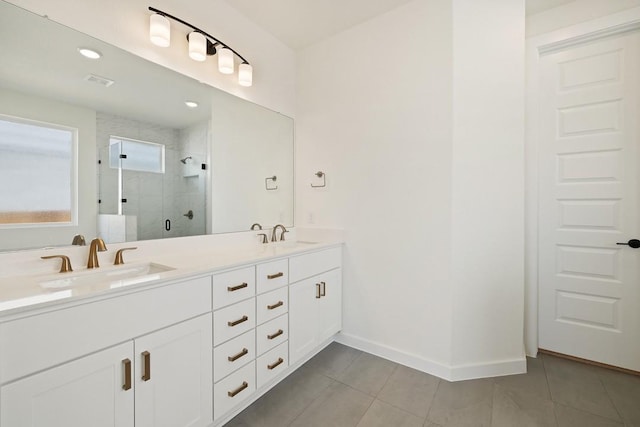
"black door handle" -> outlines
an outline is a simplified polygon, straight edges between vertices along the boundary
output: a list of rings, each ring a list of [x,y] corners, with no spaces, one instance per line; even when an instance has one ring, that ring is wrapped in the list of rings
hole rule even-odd
[[[165,229],[166,231],[170,231],[171,227],[171,222],[168,218],[165,222]]]
[[[625,243],[618,242],[617,245],[627,245],[635,249],[640,248],[640,240],[636,239],[632,239]]]

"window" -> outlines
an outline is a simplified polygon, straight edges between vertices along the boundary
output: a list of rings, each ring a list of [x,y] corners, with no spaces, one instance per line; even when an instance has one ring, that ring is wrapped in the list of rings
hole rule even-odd
[[[0,226],[35,224],[71,224],[76,222],[77,193],[75,180],[76,172],[75,163],[77,130],[71,128],[0,115]]]
[[[165,145],[128,139],[112,136],[110,139],[110,167],[124,170],[159,173],[164,173],[165,165]]]

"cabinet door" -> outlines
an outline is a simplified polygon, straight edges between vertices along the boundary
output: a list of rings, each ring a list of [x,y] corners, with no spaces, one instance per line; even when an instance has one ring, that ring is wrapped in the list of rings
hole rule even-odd
[[[320,307],[320,281],[315,277],[301,281],[290,286],[289,293],[289,322],[290,326],[289,333],[290,357],[290,364],[294,364],[314,349],[319,344],[318,339]]]
[[[342,283],[341,269],[338,269],[322,274],[320,280],[322,283],[322,296],[319,301],[320,305],[320,318],[318,324],[318,341],[320,343],[331,337],[342,329]]]
[[[32,427],[134,427],[134,391],[132,387],[127,390],[123,388],[126,375],[125,361],[129,360],[130,373],[133,375],[132,359],[133,355],[133,342],[128,342],[50,369],[3,386],[0,392],[1,398],[1,427],[27,426]]]
[[[136,404],[135,427],[194,427],[207,426],[212,423],[213,412],[212,403],[212,315],[207,314],[153,333],[135,340],[135,364],[136,368],[135,393]]]

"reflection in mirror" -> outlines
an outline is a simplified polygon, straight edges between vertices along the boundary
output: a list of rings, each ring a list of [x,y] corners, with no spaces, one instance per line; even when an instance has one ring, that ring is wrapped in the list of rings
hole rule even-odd
[[[74,208],[76,204],[74,188],[75,184],[75,156],[76,130],[43,123],[23,120],[0,115],[0,182],[4,183],[0,187],[0,226],[6,227],[18,224],[36,225],[41,224],[70,224],[76,220],[76,213]]]
[[[65,187],[77,201],[77,221],[54,226],[0,228],[0,250],[68,245],[76,233],[90,238],[99,234],[107,241],[140,240],[201,234],[246,231],[255,221],[269,227],[277,223],[293,226],[293,119],[237,98],[0,0],[0,49],[3,53],[3,65],[0,69],[0,114],[77,129],[77,188]],[[140,147],[161,146],[163,169],[141,170],[139,165],[151,161],[137,156]],[[101,59],[87,59],[78,53],[78,47],[89,47],[101,53]],[[277,191],[265,190],[265,176],[277,177]],[[120,151],[115,163],[110,155],[111,146]],[[16,179],[14,173],[0,177],[4,183]],[[3,192],[0,207],[7,197]],[[24,189],[32,197],[37,193]]]

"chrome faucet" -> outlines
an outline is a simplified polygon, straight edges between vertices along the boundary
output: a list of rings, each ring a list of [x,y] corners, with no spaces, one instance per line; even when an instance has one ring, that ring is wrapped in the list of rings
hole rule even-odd
[[[250,230],[253,231],[257,229],[258,230],[262,230],[262,226],[259,223],[255,223],[252,225]]]
[[[274,226],[272,231],[271,242],[275,242],[277,239],[277,229],[280,228],[282,229],[282,232],[280,236],[280,241],[285,241],[284,234],[289,231],[284,227],[286,226],[279,224],[275,226]]]
[[[106,246],[104,242],[101,238],[96,238],[91,241],[90,245],[89,256],[87,264],[87,269],[98,268],[99,266],[99,262],[97,252],[102,252],[107,250]]]

